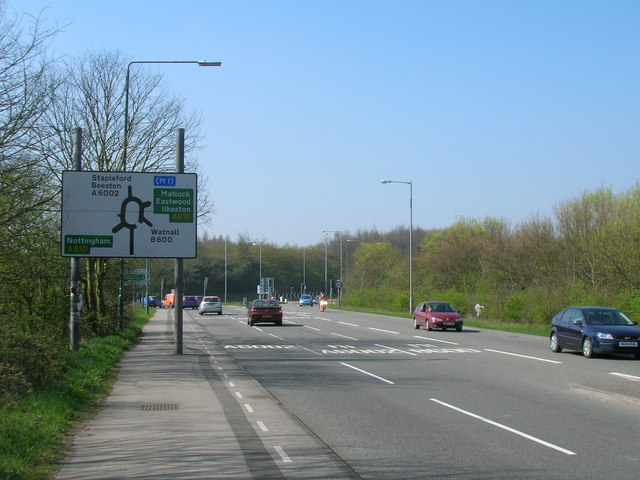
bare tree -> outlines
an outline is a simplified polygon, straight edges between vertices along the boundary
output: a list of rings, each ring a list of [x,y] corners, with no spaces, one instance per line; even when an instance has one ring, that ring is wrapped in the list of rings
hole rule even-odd
[[[0,243],[3,253],[0,264],[0,311],[5,312],[9,309],[15,312],[33,309],[49,295],[55,284],[49,277],[56,269],[60,259],[51,257],[58,217],[51,214],[51,202],[57,192],[42,169],[36,150],[44,117],[50,105],[50,92],[57,86],[55,77],[48,74],[53,60],[46,55],[46,49],[51,39],[58,31],[57,27],[43,28],[40,17],[26,16],[22,18],[8,14],[5,2],[0,0]]]
[[[72,150],[72,133],[77,126],[83,129],[83,170],[145,172],[175,171],[176,132],[178,128],[185,128],[185,153],[198,150],[201,139],[199,115],[185,112],[185,102],[166,90],[163,85],[162,76],[147,69],[132,69],[127,92],[125,86],[128,61],[118,52],[90,52],[78,58],[67,60],[59,73],[60,78],[64,78],[64,83],[51,94],[52,107],[46,117],[48,125],[41,138],[42,154],[54,176],[60,177],[63,170],[71,168]],[[109,268],[110,260],[92,258],[87,261],[85,297],[87,307],[99,315],[105,313],[105,293],[103,287],[106,277],[113,269]],[[211,213],[212,208],[205,190],[205,180],[201,174],[199,178],[198,217],[202,221]],[[198,173],[198,164],[187,155],[186,171]],[[125,97],[128,93],[127,141],[125,146]],[[122,154],[126,145],[126,160]]]

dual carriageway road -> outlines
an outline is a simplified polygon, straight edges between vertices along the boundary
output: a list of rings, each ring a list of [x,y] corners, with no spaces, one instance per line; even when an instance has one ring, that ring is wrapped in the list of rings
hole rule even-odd
[[[555,479],[638,478],[640,460],[640,363],[629,356],[584,358],[578,353],[552,354],[546,338],[466,327],[461,332],[414,330],[411,319],[334,310],[320,312],[317,308],[283,304],[284,322],[280,328],[266,323],[251,327],[246,324],[246,311],[243,307],[225,306],[223,315],[199,316],[196,311],[185,310],[185,328],[211,336],[218,346],[263,386],[279,403],[362,479]],[[247,416],[251,416],[251,403],[232,382],[228,382]],[[284,462],[304,461],[283,450],[279,453]],[[263,416],[257,429],[268,429],[270,420]]]

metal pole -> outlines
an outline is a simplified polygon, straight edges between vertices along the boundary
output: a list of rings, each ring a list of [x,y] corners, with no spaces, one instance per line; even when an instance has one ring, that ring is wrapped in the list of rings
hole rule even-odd
[[[149,314],[149,285],[150,281],[149,264],[149,259],[145,257],[145,298],[146,310],[146,314]]]
[[[227,239],[225,235],[224,240],[224,259],[225,263],[224,272],[224,301],[226,304],[227,300]]]
[[[174,277],[175,293],[174,326],[175,346],[175,354],[183,354],[183,311],[182,306],[183,284],[184,275],[183,268],[184,259],[180,258],[175,258],[175,265]],[[185,132],[184,128],[178,128],[176,142],[176,173],[184,173],[184,146]]]
[[[70,265],[70,322],[69,326],[70,330],[70,349],[73,351],[78,351],[80,347],[80,317],[79,306],[81,297],[80,280],[80,257],[72,257]],[[82,143],[82,128],[76,128],[74,134],[73,161],[73,171],[81,171]]]
[[[413,257],[412,240],[412,181],[409,181],[410,193],[409,205],[410,207],[410,220],[409,243],[409,266],[410,288],[410,306],[409,313],[413,314],[414,303],[413,292],[413,264],[412,257]]]
[[[325,262],[324,274],[325,280],[324,284],[325,288],[323,293],[327,296],[328,284],[328,280],[327,259],[327,233],[325,233],[325,260],[324,264]]]
[[[383,179],[380,181],[382,184],[395,183],[399,183],[408,184],[410,189],[409,201],[410,219],[409,242],[409,277],[410,283],[409,292],[410,296],[409,300],[410,304],[409,309],[409,313],[412,314],[413,312],[413,263],[412,259],[413,255],[412,238],[412,181],[397,181],[391,180]]]
[[[340,283],[340,288],[338,292],[338,304],[340,307],[341,303],[342,293],[342,289],[344,284],[343,273],[343,236],[341,231],[340,234]]]

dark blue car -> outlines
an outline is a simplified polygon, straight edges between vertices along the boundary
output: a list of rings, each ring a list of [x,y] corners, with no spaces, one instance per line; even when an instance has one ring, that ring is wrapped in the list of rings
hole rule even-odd
[[[585,357],[589,358],[598,353],[614,353],[633,354],[636,359],[640,359],[640,328],[622,312],[613,308],[590,306],[592,307],[571,307],[563,310],[552,319],[552,327],[550,335],[550,347],[553,352],[560,352],[564,349],[581,351]]]

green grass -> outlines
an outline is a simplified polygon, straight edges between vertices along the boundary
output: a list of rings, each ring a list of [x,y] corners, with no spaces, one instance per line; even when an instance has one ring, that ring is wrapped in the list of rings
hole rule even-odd
[[[104,337],[90,339],[82,342],[79,352],[69,352],[67,359],[68,370],[55,388],[48,391],[33,392],[0,407],[0,480],[44,480],[53,477],[64,454],[65,441],[77,423],[91,417],[96,411],[99,401],[108,394],[116,378],[114,371],[122,355],[138,342],[143,327],[149,318],[143,308],[136,310],[132,320],[123,331]]]

